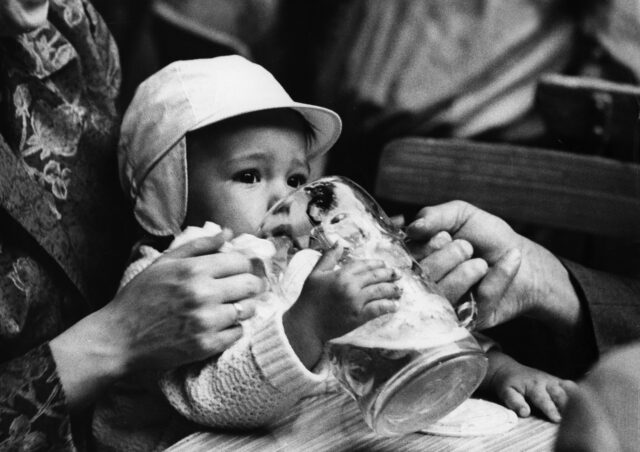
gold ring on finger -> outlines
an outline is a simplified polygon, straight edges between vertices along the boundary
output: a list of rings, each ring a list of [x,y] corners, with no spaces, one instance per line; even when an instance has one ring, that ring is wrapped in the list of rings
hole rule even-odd
[[[239,324],[241,320],[243,320],[244,309],[240,303],[232,303],[232,305],[235,310],[236,315],[235,324]]]

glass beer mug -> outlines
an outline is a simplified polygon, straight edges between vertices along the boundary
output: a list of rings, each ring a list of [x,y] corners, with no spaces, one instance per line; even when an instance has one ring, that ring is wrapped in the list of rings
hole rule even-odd
[[[272,240],[277,248],[273,274],[282,274],[292,257],[300,250],[309,248],[324,251],[339,241],[345,250],[340,262],[344,263],[352,259],[381,259],[402,275],[396,283],[403,289],[397,312],[386,314],[369,321],[345,335],[329,341],[328,348],[332,371],[342,385],[356,400],[368,425],[380,435],[394,435],[418,431],[449,413],[469,397],[480,383],[486,372],[487,360],[481,348],[467,328],[472,318],[475,306],[466,303],[468,315],[461,321],[451,305],[421,270],[404,245],[402,232],[395,227],[373,198],[354,182],[342,177],[333,176],[323,178],[302,187],[272,207],[261,224],[261,235]]]

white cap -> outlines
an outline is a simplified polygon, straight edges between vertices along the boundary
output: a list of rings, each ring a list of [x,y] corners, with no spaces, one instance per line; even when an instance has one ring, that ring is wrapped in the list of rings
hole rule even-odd
[[[136,220],[149,233],[160,236],[172,235],[180,231],[187,210],[187,192],[186,133],[220,121],[247,113],[277,108],[290,108],[299,112],[312,126],[316,136],[306,152],[309,160],[328,151],[340,136],[342,122],[335,112],[322,107],[294,102],[273,76],[262,67],[239,56],[226,56],[217,58],[180,61],[170,64],[144,81],[139,87],[123,118],[118,153],[120,178],[123,189],[132,201]]]

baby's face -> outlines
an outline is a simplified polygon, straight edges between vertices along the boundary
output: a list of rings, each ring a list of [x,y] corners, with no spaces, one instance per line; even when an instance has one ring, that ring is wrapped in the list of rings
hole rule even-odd
[[[204,128],[189,135],[187,141],[188,191],[189,195],[186,225],[200,226],[206,221],[213,221],[232,230],[236,235],[242,233],[255,233],[263,217],[271,206],[307,181],[310,172],[305,150],[307,145],[304,122],[297,113],[287,110],[273,110],[243,116]]]

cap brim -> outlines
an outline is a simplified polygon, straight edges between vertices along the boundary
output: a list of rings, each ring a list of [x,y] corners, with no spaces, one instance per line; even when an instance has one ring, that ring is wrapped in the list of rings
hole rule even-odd
[[[336,142],[341,134],[342,124],[339,116],[331,110],[321,107],[313,105],[298,103],[290,107],[302,114],[311,125],[314,132],[314,140],[308,154],[309,159],[317,157],[327,152]]]
[[[327,152],[337,141],[341,133],[342,127],[342,123],[338,114],[329,109],[314,105],[294,102],[271,105],[262,108],[248,109],[234,112],[222,118],[218,115],[204,118],[193,126],[188,130],[193,131],[224,120],[255,112],[287,108],[293,109],[298,112],[308,121],[312,128],[314,133],[314,139],[307,153],[308,158],[311,159],[318,157]]]

